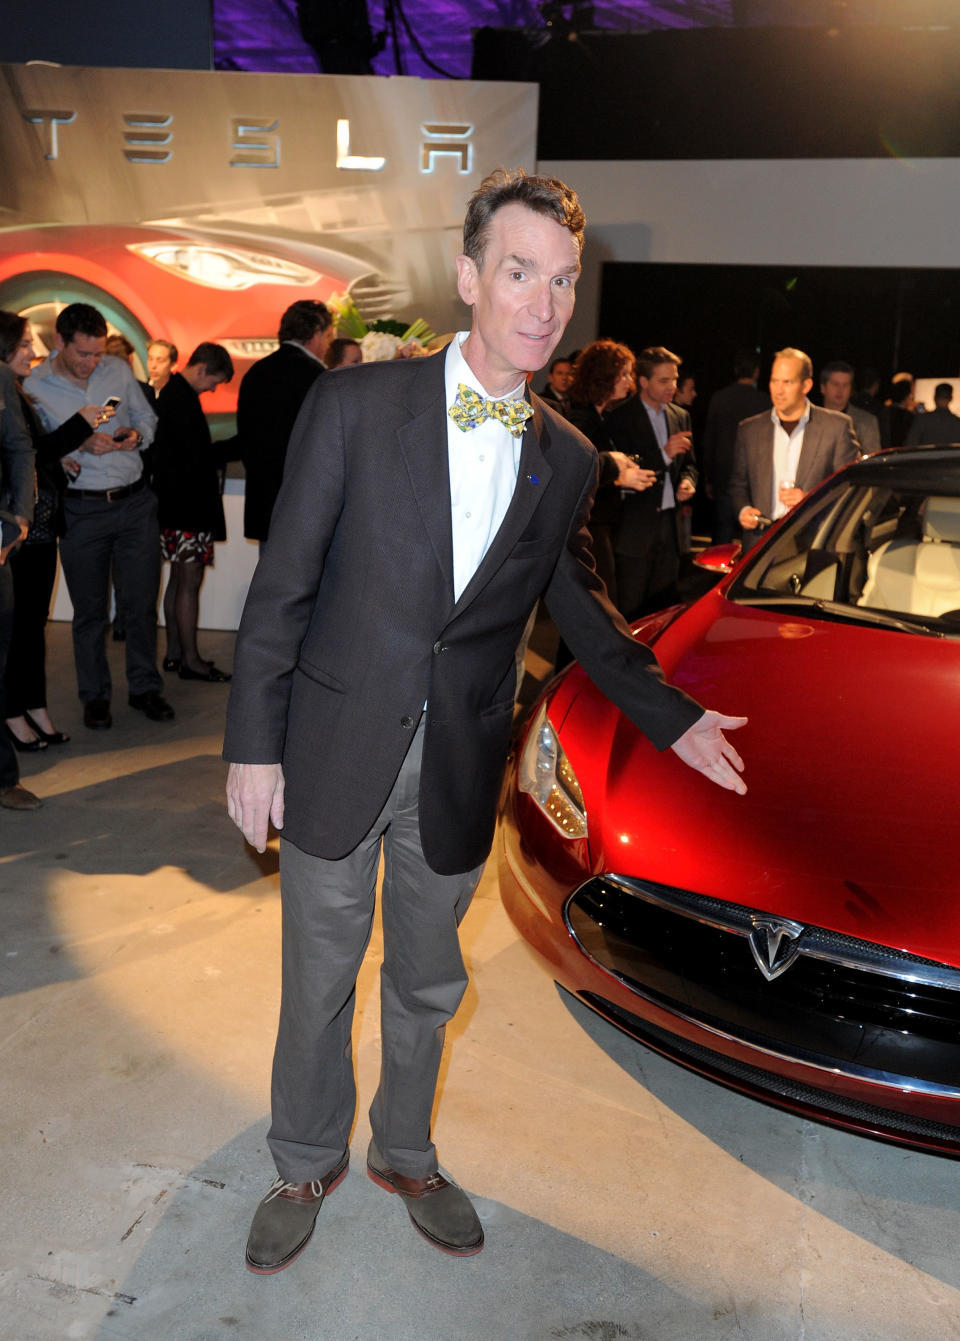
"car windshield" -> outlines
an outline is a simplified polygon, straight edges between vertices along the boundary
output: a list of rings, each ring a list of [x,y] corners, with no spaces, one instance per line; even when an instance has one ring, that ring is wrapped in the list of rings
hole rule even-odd
[[[875,464],[863,463],[799,507],[770,541],[760,546],[727,595],[740,604],[807,610],[815,617],[876,625],[905,632],[960,638],[960,474],[955,461],[935,471],[928,465],[911,469],[894,458],[875,459]]]

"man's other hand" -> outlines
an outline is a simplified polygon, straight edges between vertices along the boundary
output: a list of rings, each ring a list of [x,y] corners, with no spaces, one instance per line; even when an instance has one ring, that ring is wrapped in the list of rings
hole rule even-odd
[[[675,497],[677,502],[683,502],[687,501],[694,496],[695,490],[695,486],[689,478],[685,478],[680,481],[677,488]]]
[[[103,455],[120,449],[120,445],[112,438],[104,434],[97,432],[86,439],[80,447],[80,451],[94,455]]]
[[[671,434],[664,446],[664,450],[671,460],[683,453],[691,450],[692,442],[692,433],[688,430],[683,430]]]
[[[745,795],[747,788],[739,774],[743,771],[744,764],[736,749],[727,741],[723,733],[742,727],[748,721],[746,717],[725,716],[711,710],[707,710],[671,747],[681,760],[719,786]]]
[[[747,530],[757,529],[760,521],[761,513],[757,508],[750,506],[743,507],[738,515],[738,521],[741,528]]]
[[[260,764],[230,763],[226,787],[228,815],[242,832],[246,840],[259,852],[265,852],[269,821],[279,830],[283,828],[284,796],[284,781],[281,763]]]

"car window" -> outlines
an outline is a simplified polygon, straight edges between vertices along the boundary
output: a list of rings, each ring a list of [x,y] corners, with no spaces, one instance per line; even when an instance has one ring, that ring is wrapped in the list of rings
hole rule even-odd
[[[802,505],[756,553],[728,594],[730,598],[760,605],[782,601],[806,604],[830,617],[858,617],[871,623],[870,611],[902,617],[905,629],[924,628],[951,636],[960,636],[960,488],[955,481],[905,479],[902,484],[892,479],[888,470],[885,478],[852,483],[845,479]]]

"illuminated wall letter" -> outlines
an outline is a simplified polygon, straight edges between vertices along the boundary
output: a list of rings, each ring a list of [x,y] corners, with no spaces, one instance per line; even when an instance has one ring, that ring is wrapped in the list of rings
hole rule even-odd
[[[474,128],[472,124],[454,123],[428,123],[421,126],[422,133],[427,137],[421,144],[421,173],[431,173],[434,168],[433,158],[438,155],[453,155],[459,158],[459,172],[468,174],[472,169],[473,144],[464,142],[472,133]]]
[[[169,161],[174,152],[166,147],[173,140],[173,133],[167,129],[173,122],[173,115],[139,113],[124,114],[124,124],[131,129],[124,131],[125,157],[129,162],[143,164],[157,164]]]
[[[350,123],[348,119],[337,119],[337,150],[336,167],[343,170],[354,171],[380,171],[385,167],[386,159],[382,157],[365,157],[350,155]]]
[[[58,125],[70,124],[76,117],[76,113],[72,111],[31,109],[23,112],[24,119],[33,124],[40,124],[46,127],[44,136],[45,144],[45,159],[58,159]]]
[[[271,121],[234,118],[232,125],[233,140],[230,147],[238,153],[230,161],[230,167],[279,168],[281,143],[280,136],[275,133],[280,125],[279,118]]]

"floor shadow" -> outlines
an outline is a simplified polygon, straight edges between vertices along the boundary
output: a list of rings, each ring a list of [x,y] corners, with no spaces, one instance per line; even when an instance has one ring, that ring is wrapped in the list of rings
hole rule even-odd
[[[179,868],[198,885],[216,893],[237,893],[249,889],[252,897],[262,897],[261,877],[276,876],[279,862],[274,847],[260,855],[247,845],[226,816],[223,799],[225,766],[216,755],[200,754],[63,791],[49,797],[42,810],[17,818],[17,829],[4,835],[10,852],[0,864],[0,897],[4,911],[5,960],[0,995],[20,992],[79,975],[61,940],[61,935],[50,916],[49,903],[57,884],[70,874],[105,878],[116,874],[143,877],[167,866]]]
[[[724,1088],[673,1063],[616,1029],[559,986],[557,990],[572,1018],[617,1065],[685,1121],[738,1160],[792,1196],[813,1206],[815,1210],[894,1256],[960,1289],[960,1262],[955,1247],[960,1231],[960,1162],[899,1147],[811,1122]]]
[[[388,1197],[366,1178],[363,1167],[365,1140],[354,1142],[351,1174],[322,1207],[314,1240],[288,1270],[273,1277],[254,1276],[243,1267],[243,1249],[252,1211],[269,1182],[263,1123],[244,1132],[196,1169],[173,1179],[162,1216],[156,1223],[141,1222],[143,1250],[120,1282],[97,1336],[102,1341],[130,1338],[212,1341],[216,1338],[310,1338],[314,1341],[549,1341],[684,1341],[707,1335],[719,1341],[745,1336],[734,1318],[717,1320],[712,1309],[691,1301],[636,1266],[495,1201],[474,1197],[488,1238],[483,1253],[460,1261],[439,1253],[414,1232],[399,1198]],[[763,1332],[763,1341],[788,1337],[775,1326]]]

